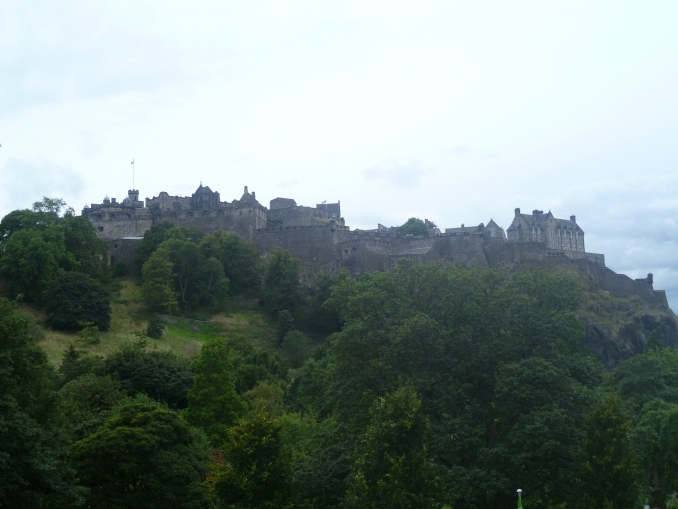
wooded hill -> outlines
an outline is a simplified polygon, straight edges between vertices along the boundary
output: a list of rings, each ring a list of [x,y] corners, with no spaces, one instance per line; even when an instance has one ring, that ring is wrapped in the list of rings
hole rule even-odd
[[[0,222],[0,274],[6,299],[0,301],[0,503],[8,507],[435,508],[494,508],[515,505],[517,488],[523,489],[524,507],[639,507],[647,499],[659,508],[674,503],[670,496],[678,487],[678,353],[674,348],[676,316],[631,298],[617,298],[595,288],[581,272],[531,270],[508,272],[404,261],[391,270],[353,278],[341,271],[310,290],[299,285],[299,263],[282,249],[263,259],[253,246],[223,231],[212,235],[160,224],[146,234],[136,267],[101,267],[96,236],[58,203],[42,201],[31,211],[14,211]],[[613,363],[599,353],[602,345],[621,352]],[[592,342],[591,329],[609,332],[604,341]]]

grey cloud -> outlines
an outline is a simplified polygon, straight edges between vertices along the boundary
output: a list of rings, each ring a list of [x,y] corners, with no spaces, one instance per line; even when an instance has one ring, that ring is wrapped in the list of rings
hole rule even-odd
[[[421,168],[421,163],[403,163],[391,160],[379,164],[361,171],[362,175],[369,180],[380,180],[389,185],[406,188],[416,187],[424,172]]]
[[[607,265],[617,272],[624,273],[632,277],[643,277],[650,271],[655,275],[655,289],[666,289],[670,304],[675,307],[678,303],[678,198],[675,192],[678,187],[678,176],[669,175],[648,179],[643,176],[596,183],[585,187],[565,191],[559,200],[567,206],[567,210],[552,210],[557,217],[566,217],[576,213],[578,222],[587,234],[587,250],[605,253]]]
[[[0,215],[4,215],[12,210],[27,208],[44,196],[55,198],[63,198],[71,201],[79,196],[84,187],[84,180],[71,169],[42,161],[38,162],[20,159],[9,159],[0,172],[0,201],[2,205]],[[76,203],[68,203],[78,211],[82,204]]]

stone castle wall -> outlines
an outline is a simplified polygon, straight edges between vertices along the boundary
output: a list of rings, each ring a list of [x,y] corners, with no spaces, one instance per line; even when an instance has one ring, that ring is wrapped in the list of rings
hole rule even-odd
[[[236,233],[246,240],[252,240],[265,255],[278,248],[287,250],[302,262],[304,283],[312,286],[323,274],[331,273],[343,267],[355,275],[389,268],[403,258],[425,261],[441,260],[469,267],[516,268],[523,266],[549,266],[560,264],[576,266],[590,276],[599,287],[616,295],[637,295],[647,301],[667,306],[665,292],[653,291],[651,279],[634,280],[606,268],[604,254],[548,249],[547,244],[531,239],[526,242],[507,241],[503,233],[492,220],[488,226],[453,228],[427,237],[399,236],[391,230],[352,231],[340,220],[331,219],[327,209],[298,206],[292,199],[275,199],[270,210],[258,204],[254,193],[249,193],[246,187],[242,198],[231,203],[220,202],[219,194],[201,186],[192,197],[175,197],[163,192],[157,197],[146,199],[146,208],[137,199],[138,191],[130,191],[130,198],[121,203],[110,200],[82,211],[94,224],[98,236],[107,242],[111,265],[121,260],[133,265],[135,249],[146,231],[156,224],[166,220],[180,227],[195,227],[208,234],[221,230]],[[557,221],[549,216],[548,221]]]

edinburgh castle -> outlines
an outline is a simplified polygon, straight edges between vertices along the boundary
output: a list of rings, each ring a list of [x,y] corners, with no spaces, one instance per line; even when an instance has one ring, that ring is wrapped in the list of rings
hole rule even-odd
[[[523,214],[517,207],[511,226],[505,231],[492,219],[486,224],[442,229],[426,219],[427,235],[400,235],[397,229],[380,225],[374,230],[351,230],[342,216],[340,202],[317,204],[313,207],[298,205],[293,198],[274,198],[267,207],[257,201],[255,192],[249,192],[246,186],[240,199],[221,201],[220,194],[201,184],[191,197],[171,196],[163,191],[156,197],[139,200],[139,191],[131,189],[122,201],[106,197],[101,204],[93,204],[84,208],[82,214],[90,219],[100,237],[109,245],[110,264],[121,260],[132,264],[135,249],[146,231],[156,224],[167,221],[177,226],[198,228],[206,233],[222,230],[238,234],[242,239],[253,241],[264,254],[280,247],[289,251],[302,262],[305,283],[311,285],[322,275],[346,268],[354,275],[387,268],[400,259],[407,258],[423,261],[440,260],[466,266],[497,267],[507,268],[564,264],[576,266],[589,275],[596,284],[616,295],[637,295],[647,301],[667,305],[665,293],[652,287],[652,273],[647,278],[635,280],[606,268],[603,254],[586,252],[585,234],[573,215],[568,219],[558,219],[549,211],[533,210],[531,214]]]

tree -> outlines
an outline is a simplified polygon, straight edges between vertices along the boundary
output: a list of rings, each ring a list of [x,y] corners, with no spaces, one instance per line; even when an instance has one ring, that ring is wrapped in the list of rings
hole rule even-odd
[[[408,235],[421,236],[428,236],[429,234],[428,229],[425,223],[420,219],[412,217],[410,218],[402,225],[397,229],[397,235],[402,236]]]
[[[219,448],[226,440],[229,427],[235,425],[245,409],[245,405],[236,392],[233,379],[233,372],[229,358],[227,340],[219,338],[206,342],[201,349],[196,365],[196,373],[193,387],[187,392],[188,406],[184,414],[188,422],[203,429],[214,446]]]
[[[333,335],[328,357],[332,360],[325,376],[325,403],[347,437],[334,443],[352,442],[369,424],[370,409],[377,398],[384,397],[395,387],[410,384],[421,397],[423,411],[431,423],[430,457],[441,480],[441,498],[454,507],[458,503],[480,508],[499,507],[513,503],[512,484],[524,477],[533,483],[535,497],[529,501],[545,507],[576,500],[575,484],[560,481],[577,480],[578,457],[584,436],[584,413],[589,404],[593,387],[600,383],[599,366],[585,354],[583,329],[575,313],[580,306],[581,283],[565,275],[543,271],[509,272],[403,261],[388,272],[368,274],[357,280],[347,279],[334,287],[326,305],[336,310],[344,323],[341,331]],[[535,399],[528,408],[518,397],[523,389]],[[524,461],[514,458],[520,452]]]
[[[76,330],[80,327],[79,322],[91,322],[100,330],[106,331],[110,327],[111,315],[110,296],[98,282],[86,274],[74,272],[64,273],[57,277],[46,294],[47,307],[46,311],[47,321],[49,325],[57,329],[70,330]]]
[[[300,272],[299,261],[293,257],[289,252],[280,248],[278,248],[270,254],[265,278],[266,284],[264,302],[268,311],[274,314],[283,310],[288,310],[294,314],[301,301],[301,295]]]
[[[641,460],[646,471],[647,482],[666,499],[678,490],[678,432],[678,404],[672,404],[656,399],[643,406],[637,427],[634,431],[635,441],[640,451]]]
[[[218,507],[238,509],[275,509],[286,506],[289,488],[289,473],[285,459],[281,454],[282,446],[280,434],[282,425],[279,419],[272,418],[262,411],[251,415],[236,426],[228,430],[223,462],[213,465],[208,481],[210,490],[215,496]]]
[[[78,505],[79,491],[73,484],[73,471],[67,467],[68,440],[58,413],[58,398],[51,381],[53,377],[44,353],[35,343],[31,333],[31,322],[17,313],[12,303],[0,298],[0,394],[0,503],[4,507],[72,507]]]
[[[96,234],[95,229],[89,218],[82,216],[75,216],[72,212],[68,212],[64,216],[62,220],[64,236],[64,242],[66,250],[73,255],[78,265],[78,271],[83,272],[96,279],[103,280],[107,280],[110,276],[110,271],[108,265],[108,248],[105,242],[98,238]]]
[[[370,421],[356,448],[356,457],[352,467],[344,506],[348,508],[384,509],[395,507],[406,509],[439,507],[434,501],[435,487],[435,474],[433,466],[428,456],[427,437],[429,430],[428,420],[422,410],[422,404],[412,386],[402,386],[375,401],[370,413]]]
[[[149,321],[146,331],[146,335],[151,338],[158,339],[162,338],[164,331],[165,326],[164,323],[160,317],[154,314]]]
[[[121,388],[120,383],[108,376],[102,377],[89,373],[67,383],[60,391],[62,412],[69,424],[75,437],[79,440],[89,435],[106,422],[110,416],[114,407],[119,404],[126,398],[126,394]]]
[[[177,306],[177,293],[174,289],[174,278],[173,265],[169,258],[169,252],[165,249],[158,249],[152,255],[144,264],[142,271],[143,276],[142,293],[146,304],[153,308],[166,310],[171,315],[171,310]]]
[[[192,386],[195,373],[195,368],[192,359],[178,355],[171,351],[153,349],[147,350],[145,340],[132,344],[125,344],[104,360],[104,364],[99,373],[103,375],[109,375],[120,382],[122,387],[130,396],[141,393],[146,394],[155,400],[163,402],[173,409],[181,409],[187,407],[187,393]]]
[[[176,507],[195,509],[208,507],[207,498],[203,485],[208,462],[208,454],[206,443],[199,432],[190,427],[178,414],[156,404],[133,402],[121,407],[100,429],[73,445],[71,455],[71,465],[77,469],[80,482],[91,490],[88,495],[89,506],[105,509],[131,508],[150,509]]]
[[[264,271],[260,252],[254,243],[243,241],[239,235],[222,231],[218,231],[204,237],[200,244],[200,249],[206,259],[213,257],[219,260],[223,267],[225,276],[230,282],[230,295],[238,295],[250,290],[257,289],[261,284],[262,275]]]
[[[63,239],[63,231],[56,225],[51,225],[41,229],[24,229],[14,232],[5,244],[0,263],[0,276],[8,282],[13,296],[23,294],[27,301],[39,303],[43,301],[45,291],[49,288],[52,281],[59,273],[65,270],[73,270],[77,268],[77,262],[72,254],[67,251]]]
[[[578,507],[585,508],[594,507],[604,509],[631,509],[639,506],[640,492],[638,481],[640,474],[638,462],[630,439],[631,423],[623,414],[621,400],[615,394],[608,394],[598,402],[586,419],[586,438],[583,446],[584,460],[582,480]]]
[[[173,223],[165,221],[152,226],[151,228],[144,233],[144,237],[137,247],[135,254],[135,262],[137,266],[137,270],[140,270],[160,245],[166,240],[167,232],[174,227]]]
[[[277,315],[277,322],[276,337],[280,346],[288,333],[294,329],[294,319],[290,311],[285,309],[278,312]]]

